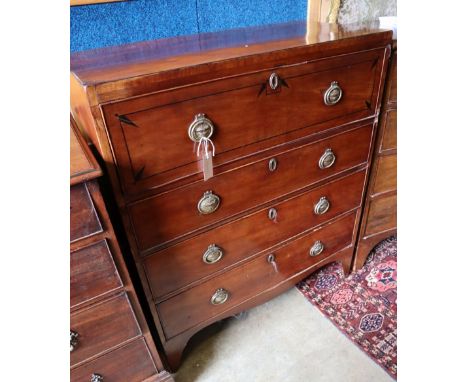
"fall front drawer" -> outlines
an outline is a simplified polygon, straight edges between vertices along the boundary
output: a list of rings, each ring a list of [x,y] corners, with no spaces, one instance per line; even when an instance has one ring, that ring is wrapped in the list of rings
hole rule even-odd
[[[73,307],[111,291],[116,290],[123,286],[122,282],[116,268],[108,246],[105,240],[101,240],[86,247],[71,252],[70,257],[70,305]]]
[[[71,380],[75,382],[141,382],[158,373],[154,364],[144,339],[140,338],[129,343],[119,348],[71,370]]]
[[[297,239],[276,250],[264,253],[251,261],[224,273],[208,281],[157,305],[166,338],[170,338],[255,296],[284,281],[298,273],[312,267],[336,252],[349,246],[352,242],[356,213],[351,213],[333,223],[320,228]]]
[[[70,357],[72,366],[100,353],[116,346],[140,335],[141,333],[128,299],[125,293],[122,294],[71,315],[71,334],[74,338],[74,343],[73,350],[71,349]]]
[[[365,163],[368,158],[372,132],[372,125],[367,125],[323,140],[298,147],[282,153],[218,175],[205,182],[201,181],[131,204],[128,208],[137,243],[141,253],[147,253],[163,244],[192,231],[200,229],[223,219],[272,200],[280,196],[305,187],[318,181],[352,167]],[[164,224],[160,224],[159,216],[165,216]]]
[[[276,204],[235,221],[216,228],[190,239],[177,244],[154,254],[144,260],[144,266],[147,278],[154,298],[158,300],[169,293],[221,270],[292,237],[302,232],[359,206],[361,201],[363,183],[365,172],[361,171],[307,192],[298,196]],[[329,210],[319,215],[314,213],[314,207],[320,200],[324,196],[330,204]],[[273,209],[276,215],[273,221],[269,215]]]
[[[380,68],[384,55],[383,48],[364,52],[276,68],[237,77],[208,82],[106,105],[103,109],[124,193],[134,194],[199,172],[193,146],[202,136],[211,137],[216,147],[215,166],[241,156],[237,150],[244,150],[242,156],[257,151],[256,145],[279,135],[341,117],[351,121],[371,116],[376,108]],[[253,146],[246,151],[248,145]]]

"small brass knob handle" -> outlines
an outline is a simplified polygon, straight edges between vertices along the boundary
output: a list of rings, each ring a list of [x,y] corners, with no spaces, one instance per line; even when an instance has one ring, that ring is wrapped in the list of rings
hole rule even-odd
[[[325,105],[329,106],[337,104],[341,99],[343,94],[343,92],[337,81],[333,81],[330,85],[330,86],[326,91],[324,95],[324,101]]]
[[[215,194],[212,193],[212,191],[206,191],[200,200],[199,200],[197,208],[200,213],[206,215],[206,214],[210,214],[214,212],[219,208],[220,202],[220,197]]]
[[[221,248],[214,244],[210,244],[205,252],[203,256],[203,261],[208,264],[213,264],[217,262],[222,259],[223,253],[223,252]]]
[[[211,304],[216,305],[220,305],[224,303],[228,300],[229,296],[229,292],[226,290],[222,288],[218,288],[212,296],[211,299]]]
[[[78,344],[78,339],[79,335],[77,332],[70,330],[70,352],[74,351]]]
[[[326,197],[321,197],[319,201],[314,205],[314,213],[317,215],[321,215],[325,213],[329,210],[330,206],[330,204]]]
[[[205,114],[201,113],[196,115],[194,119],[188,128],[188,134],[190,139],[195,142],[200,142],[201,138],[210,138],[214,131],[214,125],[211,120],[206,117]]]
[[[332,150],[329,148],[327,148],[320,158],[318,164],[320,169],[324,169],[329,168],[335,163],[336,157]]]
[[[324,248],[324,246],[322,242],[318,240],[319,241],[316,241],[310,249],[310,253],[309,251],[310,256],[317,256],[323,252]]]
[[[268,212],[268,218],[271,220],[276,220],[278,214],[276,209],[274,208],[270,208]]]
[[[272,90],[276,90],[278,88],[279,84],[279,77],[276,73],[272,73],[269,78],[269,85]]]
[[[91,382],[103,382],[104,380],[104,379],[100,374],[94,373],[93,373],[91,377]]]
[[[268,167],[270,172],[274,172],[277,168],[277,162],[276,158],[273,158],[269,160],[269,162]]]

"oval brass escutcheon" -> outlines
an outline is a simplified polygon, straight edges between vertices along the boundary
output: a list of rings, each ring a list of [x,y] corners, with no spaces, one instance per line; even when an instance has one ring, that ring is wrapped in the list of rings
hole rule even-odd
[[[269,83],[270,87],[272,90],[276,90],[278,88],[279,82],[279,78],[277,74],[276,73],[272,73],[269,78]]]
[[[210,214],[216,211],[218,208],[220,204],[220,199],[217,195],[212,193],[212,191],[206,191],[198,203],[198,211],[202,214]]]
[[[330,148],[327,148],[319,160],[318,164],[320,169],[325,169],[330,167],[335,163],[336,157],[333,152]]]
[[[330,206],[330,204],[326,197],[321,197],[319,201],[314,205],[314,213],[317,215],[321,215],[325,213],[329,210]]]
[[[270,208],[268,212],[268,217],[270,220],[274,220],[276,219],[278,214],[276,209],[274,208]]]
[[[330,86],[326,91],[324,95],[324,101],[325,105],[329,105],[328,106],[337,104],[341,99],[343,94],[343,92],[337,81],[333,81]]]
[[[194,119],[188,128],[188,134],[191,140],[195,142],[200,142],[201,138],[210,138],[214,131],[214,125],[211,120],[206,117],[204,113],[201,113],[196,115]]]
[[[217,262],[222,259],[223,253],[223,252],[221,248],[214,244],[210,244],[205,252],[203,256],[203,261],[208,264],[212,264]]]
[[[216,305],[220,305],[226,302],[229,297],[229,292],[226,290],[222,288],[218,288],[212,296],[211,299],[211,304]]]
[[[277,169],[277,162],[276,158],[273,158],[269,160],[269,164],[268,166],[270,171],[273,172]]]
[[[319,240],[317,241],[316,241],[310,249],[310,253],[309,251],[310,256],[317,256],[323,252],[324,248],[324,247],[323,243]]]

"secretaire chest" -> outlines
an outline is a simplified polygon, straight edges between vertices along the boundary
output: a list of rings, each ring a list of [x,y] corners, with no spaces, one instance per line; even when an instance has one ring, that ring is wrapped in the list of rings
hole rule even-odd
[[[322,24],[290,23],[280,25],[153,41],[74,54],[71,63],[72,111],[105,161],[131,249],[169,364],[176,369],[185,344],[194,333],[216,320],[235,314],[265,301],[293,285],[319,267],[330,261],[341,261],[347,272],[350,268],[370,161],[392,34],[369,25],[349,26]],[[204,149],[211,161],[203,161]]]

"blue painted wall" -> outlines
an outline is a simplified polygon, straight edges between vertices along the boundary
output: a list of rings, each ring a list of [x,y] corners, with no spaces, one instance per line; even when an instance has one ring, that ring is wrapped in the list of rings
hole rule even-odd
[[[119,45],[134,42],[183,35],[215,31],[242,27],[286,22],[296,20],[305,20],[307,11],[307,0],[259,0],[255,1],[241,0],[130,0],[130,1],[71,7],[70,12],[70,48],[72,52],[102,47]]]

